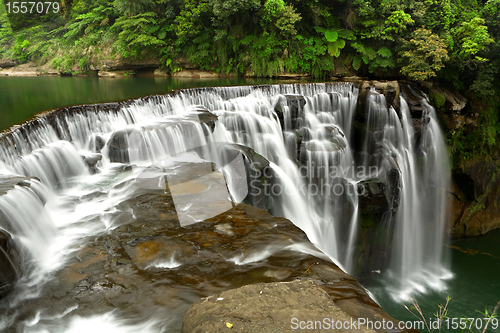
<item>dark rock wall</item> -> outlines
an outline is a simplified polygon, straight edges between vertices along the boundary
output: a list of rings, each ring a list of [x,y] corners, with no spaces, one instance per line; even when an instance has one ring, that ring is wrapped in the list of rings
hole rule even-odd
[[[458,238],[481,235],[500,227],[500,180],[497,176],[500,169],[500,149],[496,148],[464,157],[457,148],[450,147],[450,159],[452,163],[452,185],[449,194],[449,207],[447,208],[449,225],[448,229],[453,238]],[[424,83],[419,86],[429,95],[431,103],[435,106],[442,122],[442,127],[448,139],[454,136],[465,138],[477,131],[481,131],[481,113],[486,111],[477,103],[487,103],[467,99],[459,93],[430,83]]]

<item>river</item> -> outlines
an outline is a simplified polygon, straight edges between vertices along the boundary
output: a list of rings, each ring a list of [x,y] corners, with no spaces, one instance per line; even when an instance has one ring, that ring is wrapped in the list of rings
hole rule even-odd
[[[36,114],[47,110],[74,105],[119,101],[148,95],[163,94],[175,89],[215,86],[245,85],[277,83],[277,80],[267,79],[180,79],[160,77],[112,78],[82,77],[58,77],[44,76],[40,77],[0,77],[0,131],[10,126],[22,123]]]
[[[0,130],[24,122],[36,114],[43,111],[73,105],[118,101],[142,96],[166,93],[174,89],[208,86],[221,86],[280,83],[276,80],[262,80],[224,79],[214,80],[158,78],[143,77],[137,78],[109,79],[90,77],[1,77],[0,81]],[[481,237],[451,242],[447,246],[452,248],[451,276],[439,291],[428,291],[414,296],[428,320],[438,308],[438,304],[445,304],[447,294],[451,297],[448,316],[452,318],[470,317],[477,318],[482,316],[478,311],[484,312],[486,307],[490,313],[500,299],[500,282],[497,277],[500,276],[500,248],[497,242],[500,230]],[[401,300],[396,299],[387,293],[387,286],[392,282],[385,271],[380,274],[374,272],[371,279],[365,282],[365,286],[372,292],[377,300],[388,313],[399,320],[415,320],[404,307]]]

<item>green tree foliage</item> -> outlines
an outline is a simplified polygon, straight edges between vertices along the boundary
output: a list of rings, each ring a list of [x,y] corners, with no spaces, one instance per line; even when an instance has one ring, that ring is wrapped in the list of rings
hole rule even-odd
[[[158,19],[155,13],[149,12],[129,17],[125,16],[118,18],[112,28],[120,31],[115,45],[125,58],[130,57],[136,58],[141,55],[144,56],[159,55],[163,46],[165,45],[165,42],[158,38],[161,32],[159,32],[160,28],[158,24]]]
[[[258,11],[262,6],[261,0],[213,0],[209,3],[213,6],[213,13],[217,20],[222,21],[226,21],[233,16],[238,14],[240,15],[247,11]]]
[[[264,29],[275,26],[278,32],[288,37],[294,36],[297,32],[295,28],[295,25],[301,18],[300,14],[296,13],[294,7],[290,5],[285,5],[284,0],[266,0],[263,7],[263,12],[262,21]],[[272,27],[270,30],[274,30]]]
[[[175,17],[173,28],[179,40],[180,45],[191,38],[195,38],[203,31],[207,30],[206,28],[210,26],[211,18],[211,7],[208,0],[188,0],[184,1],[180,12],[176,18]]]
[[[401,57],[404,64],[401,69],[401,73],[414,80],[424,80],[436,76],[438,71],[444,67],[444,63],[449,59],[444,40],[430,31],[424,28],[419,28],[412,33],[410,40],[404,40],[404,49],[401,53]]]
[[[429,29],[435,30],[444,31],[450,28],[454,20],[454,15],[450,4],[450,0],[423,0],[426,7],[424,22]]]
[[[495,41],[489,36],[488,29],[485,25],[485,20],[479,17],[475,17],[468,22],[462,22],[461,26],[457,30],[458,41],[460,46],[460,48],[456,57],[464,62],[473,59],[479,61],[487,61],[487,59],[478,56],[478,53],[484,50],[488,45],[493,43]]]
[[[119,13],[125,16],[132,16],[143,13],[147,10],[150,9],[152,4],[151,0],[115,0],[113,4],[115,6]]]
[[[109,18],[113,13],[113,9],[109,6],[101,5],[94,8],[90,11],[86,13],[76,16],[74,22],[67,26],[67,31],[64,35],[65,38],[75,38],[80,37],[84,34],[90,33],[109,23]]]
[[[30,4],[26,2],[23,4],[19,1],[11,0],[2,0],[4,5],[10,4],[7,8],[11,8],[10,13],[7,13],[10,23],[11,28],[15,31],[21,31],[21,34],[23,29],[29,28],[44,23],[49,24],[54,21],[57,22],[57,18],[61,15],[59,13],[55,13],[52,7],[45,3],[42,11],[40,12],[36,10],[36,6],[33,11]],[[18,10],[14,10],[14,6],[17,6]],[[26,14],[22,14],[21,11],[26,11]],[[24,9],[20,9],[22,4],[24,7]]]
[[[470,88],[480,96],[492,96],[500,87],[496,80],[500,73],[500,0],[63,0],[61,4],[61,12],[31,20],[19,15],[8,15],[0,5],[0,57],[22,61],[53,62],[53,66],[70,72],[91,70],[92,65],[103,59],[130,58],[154,58],[160,60],[171,72],[182,67],[176,59],[187,59],[201,69],[241,75],[276,76],[286,72],[306,73],[318,78],[334,74],[377,76],[395,76],[399,73],[415,81],[433,78],[450,83],[461,89]]]
[[[408,25],[415,23],[410,14],[408,14],[401,10],[397,10],[392,12],[390,16],[386,19],[385,24],[385,28],[382,33],[388,35],[391,34],[400,34],[406,30]]]
[[[0,58],[4,52],[5,54],[6,48],[6,44],[7,46],[9,41],[12,37],[13,33],[7,13],[4,5],[0,0]]]

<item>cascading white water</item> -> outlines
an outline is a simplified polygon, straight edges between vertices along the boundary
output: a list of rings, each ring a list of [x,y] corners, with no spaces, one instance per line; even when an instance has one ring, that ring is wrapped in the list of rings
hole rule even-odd
[[[450,174],[444,138],[438,124],[438,120],[434,110],[423,96],[421,102],[424,108],[422,115],[422,126],[419,141],[416,135],[408,105],[404,98],[400,98],[400,115],[392,107],[388,108],[382,95],[372,91],[369,97],[369,103],[367,127],[368,134],[365,139],[363,151],[363,162],[365,166],[376,165],[379,177],[394,167],[399,171],[401,191],[398,210],[394,220],[393,248],[390,269],[400,283],[392,289],[396,298],[405,298],[413,290],[425,291],[425,284],[437,288],[442,287],[441,279],[449,277],[443,247],[446,226],[445,215],[447,204],[445,196],[450,184]]]
[[[398,171],[401,190],[397,212],[388,225],[394,225],[391,262],[390,266],[407,288],[410,280],[420,274],[439,275],[443,272],[443,250],[445,198],[449,174],[443,136],[439,128],[434,110],[425,100],[424,122],[418,142],[415,137],[410,112],[402,97],[399,114],[386,104],[384,96],[373,92],[369,95],[365,140],[359,152],[354,147],[354,126],[358,89],[351,83],[315,84],[195,89],[164,96],[158,96],[124,105],[117,111],[101,111],[67,112],[50,121],[40,116],[29,130],[18,129],[3,139],[0,154],[0,167],[12,173],[39,178],[44,187],[47,203],[36,209],[23,210],[8,199],[19,196],[18,200],[36,200],[38,193],[16,188],[0,199],[0,209],[20,226],[10,234],[31,246],[31,257],[38,267],[39,277],[57,268],[53,260],[48,263],[36,256],[42,249],[65,254],[75,250],[83,237],[104,232],[119,222],[109,219],[117,204],[135,193],[129,180],[134,179],[146,168],[159,165],[171,157],[198,147],[204,147],[205,155],[213,153],[219,143],[235,143],[250,147],[270,161],[273,172],[273,185],[269,194],[274,200],[273,213],[288,218],[305,231],[310,239],[332,259],[349,271],[354,271],[357,242],[360,234],[358,183],[376,178],[383,181],[392,168]],[[208,124],[202,121],[208,110],[218,116],[213,133]],[[101,173],[93,174],[86,165],[87,158],[95,158],[94,165]],[[238,175],[227,169],[225,174],[230,183],[237,182]],[[124,172],[120,164],[132,164],[134,169]],[[40,232],[30,230],[28,223],[35,223]],[[94,198],[87,195],[98,192],[105,194]],[[56,262],[63,266],[62,256]],[[115,189],[120,182],[127,185]],[[361,167],[365,172],[355,172]]]

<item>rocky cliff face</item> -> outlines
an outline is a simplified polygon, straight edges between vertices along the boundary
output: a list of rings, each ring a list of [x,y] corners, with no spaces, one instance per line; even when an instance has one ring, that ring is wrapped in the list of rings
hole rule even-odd
[[[450,204],[448,211],[449,230],[453,238],[458,238],[481,235],[500,227],[500,179],[496,176],[500,168],[500,150],[494,149],[473,154],[463,154],[454,147],[450,147],[452,164],[452,186],[449,196]],[[482,131],[481,116],[485,111],[480,102],[468,99],[457,92],[448,90],[438,86],[427,83],[420,86],[426,92],[439,113],[443,127],[449,139],[449,144],[456,145],[451,138],[457,137],[459,141],[469,136],[473,137],[478,131]]]
[[[456,238],[481,235],[493,230],[500,228],[500,180],[497,173],[500,168],[498,161],[500,151],[492,152],[492,159],[480,158],[476,158],[462,162],[461,165],[453,170],[453,187],[450,196],[451,201],[450,218],[452,225],[452,236]]]
[[[449,157],[452,162],[452,185],[449,194],[449,206],[447,210],[449,224],[448,231],[453,238],[457,238],[481,235],[500,227],[500,180],[497,174],[500,170],[500,150],[492,150],[481,154],[471,155],[466,157],[458,156],[458,152],[453,151]],[[459,93],[428,82],[424,82],[414,86],[426,92],[431,102],[437,110],[441,121],[441,125],[448,139],[459,134],[463,136],[471,135],[475,131],[480,130],[481,107],[477,107],[477,101],[470,101]],[[380,82],[376,81],[359,81],[360,87],[357,116],[359,125],[363,123],[364,101],[369,90],[373,88],[386,96],[387,103],[397,109],[400,91],[404,93],[411,111],[417,138],[424,119],[422,119],[422,107],[417,96],[409,89],[414,83],[399,81]],[[364,212],[361,208],[361,216],[370,217],[369,212]],[[375,230],[366,230],[367,234]]]

